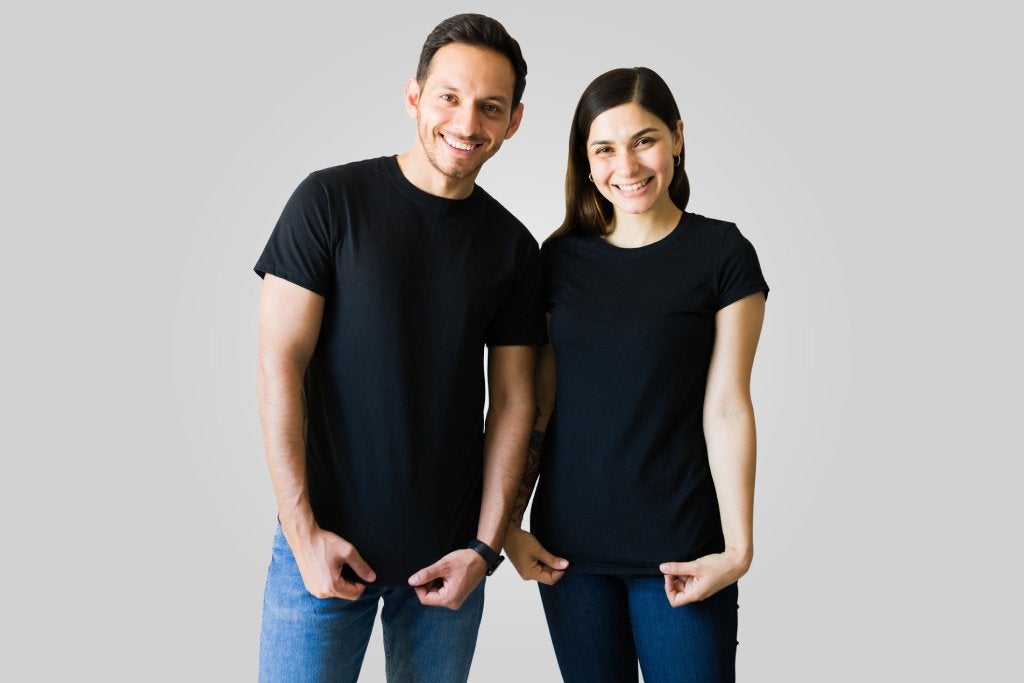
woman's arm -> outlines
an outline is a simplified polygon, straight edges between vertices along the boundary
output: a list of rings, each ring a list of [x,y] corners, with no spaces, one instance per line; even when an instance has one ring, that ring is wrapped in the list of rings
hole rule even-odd
[[[670,562],[660,566],[666,577],[666,593],[671,604],[677,606],[704,599],[737,580],[749,569],[753,554],[753,505],[756,453],[755,421],[750,392],[751,371],[765,311],[765,296],[760,292],[746,297],[720,310],[716,316],[716,331],[705,396],[703,422],[711,473],[715,485],[725,543],[724,552],[703,557],[690,562]]]

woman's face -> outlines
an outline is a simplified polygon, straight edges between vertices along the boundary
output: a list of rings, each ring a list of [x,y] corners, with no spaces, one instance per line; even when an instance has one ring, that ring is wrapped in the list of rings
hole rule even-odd
[[[587,153],[592,179],[601,195],[613,204],[616,213],[641,214],[652,210],[659,211],[670,208],[672,204],[668,191],[674,168],[674,157],[682,151],[682,121],[677,122],[675,130],[670,130],[660,118],[634,103],[627,103],[605,111],[593,120],[587,142]]]

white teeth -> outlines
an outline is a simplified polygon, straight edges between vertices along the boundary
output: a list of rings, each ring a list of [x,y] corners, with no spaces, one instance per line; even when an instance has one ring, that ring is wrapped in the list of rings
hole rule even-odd
[[[619,185],[620,189],[625,192],[629,192],[634,191],[644,186],[650,182],[650,178],[631,185]]]
[[[467,151],[471,151],[474,149],[475,145],[457,142],[446,136],[442,136],[446,143],[455,148],[460,150]]]

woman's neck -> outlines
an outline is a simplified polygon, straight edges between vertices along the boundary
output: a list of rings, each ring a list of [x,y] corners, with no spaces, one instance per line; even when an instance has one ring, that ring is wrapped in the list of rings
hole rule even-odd
[[[604,237],[605,241],[615,246],[626,248],[635,248],[645,246],[660,240],[670,234],[680,221],[682,213],[674,204],[670,204],[657,211],[649,211],[639,214],[632,214],[616,211],[609,231]]]

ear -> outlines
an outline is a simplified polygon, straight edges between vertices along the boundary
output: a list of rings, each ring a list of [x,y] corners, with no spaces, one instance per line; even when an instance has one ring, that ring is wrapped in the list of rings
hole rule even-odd
[[[677,121],[673,137],[673,143],[674,155],[678,156],[682,153],[683,145],[683,131],[684,127],[683,122],[681,119]]]
[[[519,128],[522,118],[524,109],[524,105],[521,101],[515,108],[512,113],[510,120],[504,139],[506,140],[511,138]]]
[[[416,78],[412,77],[406,82],[404,93],[404,102],[408,113],[411,118],[417,118],[418,112],[419,99],[421,93],[419,84]]]

